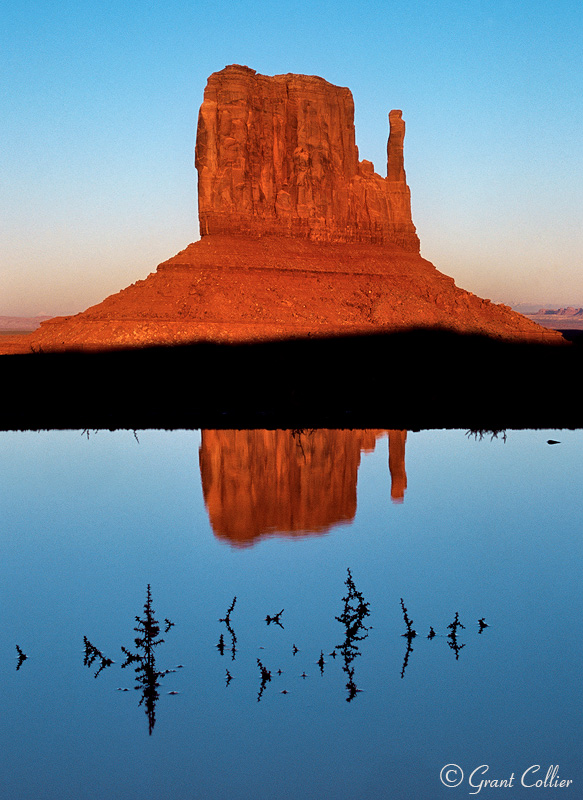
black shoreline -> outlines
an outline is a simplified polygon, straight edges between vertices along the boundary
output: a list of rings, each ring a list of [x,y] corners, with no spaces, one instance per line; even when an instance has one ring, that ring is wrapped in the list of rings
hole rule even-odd
[[[0,403],[0,430],[80,429],[339,428],[504,430],[526,428],[583,428],[583,401],[577,393],[583,360],[583,331],[564,332],[573,343],[565,345],[510,343],[479,336],[465,336],[445,331],[418,330],[395,334],[311,339],[236,345],[203,343],[194,345],[99,352],[40,353],[0,356],[0,372],[3,388]]]

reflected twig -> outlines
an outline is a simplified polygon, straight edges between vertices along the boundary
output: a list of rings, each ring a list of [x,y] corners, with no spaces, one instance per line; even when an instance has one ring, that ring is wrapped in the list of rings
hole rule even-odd
[[[94,676],[96,678],[104,668],[111,666],[115,662],[104,656],[102,652],[89,641],[85,635],[84,638],[85,654],[84,661],[84,665],[90,667],[92,666],[94,662],[98,659],[100,660],[100,666]]]
[[[267,670],[262,663],[258,657],[257,662],[261,672],[261,682],[260,687],[257,698],[258,702],[260,701],[265,688],[266,684],[271,681],[271,671]]]
[[[235,661],[237,637],[230,623],[230,618],[236,603],[237,597],[235,596],[224,618],[219,619],[219,622],[224,622],[231,637],[231,648],[232,660]],[[224,652],[224,639],[222,633],[217,647],[222,656]]]
[[[403,598],[401,598],[400,602],[407,630],[407,632],[401,635],[407,639],[407,649],[404,658],[401,673],[401,678],[404,678],[405,671],[409,661],[410,655],[413,652],[412,641],[417,635],[417,634],[413,627],[413,621],[409,618],[407,610],[404,604]],[[433,629],[431,627],[430,637]]]
[[[284,627],[281,623],[280,619],[285,609],[283,609],[273,616],[267,615],[265,619],[268,626],[272,623],[277,624],[280,628],[284,629]]]
[[[465,626],[460,621],[458,612],[456,612],[454,621],[447,628],[451,631],[448,635],[449,642],[448,643],[449,647],[455,651],[457,661],[459,658],[459,653],[465,645],[464,643],[459,643],[457,639],[457,632],[458,628],[465,629]]]
[[[507,439],[507,433],[505,429],[496,430],[478,429],[469,429],[465,434],[468,438],[473,437],[477,441],[481,441],[485,436],[490,435],[490,441],[500,438],[505,443]]]
[[[300,428],[292,429],[291,432],[292,438],[296,441],[296,445],[300,451],[305,463],[306,459],[306,456],[302,441],[302,435],[309,436],[314,433],[314,429]]]
[[[27,655],[22,651],[18,644],[16,644],[16,648],[18,655],[17,657],[18,661],[16,668],[16,671],[18,671],[22,665],[25,660],[27,659]]]

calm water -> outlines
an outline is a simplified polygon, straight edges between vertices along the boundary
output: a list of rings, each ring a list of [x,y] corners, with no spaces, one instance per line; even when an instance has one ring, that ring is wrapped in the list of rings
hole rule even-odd
[[[0,575],[2,710],[0,725],[1,796],[12,800],[193,798],[308,799],[484,797],[582,797],[581,642],[583,431],[508,431],[506,437],[470,437],[463,431],[143,432],[70,432],[0,433]],[[555,786],[524,788],[520,776],[530,786],[554,774]],[[510,782],[504,789],[479,784],[486,779]]]

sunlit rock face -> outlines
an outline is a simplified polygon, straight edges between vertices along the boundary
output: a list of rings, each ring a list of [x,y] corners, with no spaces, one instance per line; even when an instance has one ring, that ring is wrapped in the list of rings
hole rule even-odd
[[[349,90],[318,77],[291,74],[268,77],[234,64],[210,76],[200,111],[196,147],[201,238],[161,264],[155,272],[79,314],[47,320],[29,336],[0,337],[0,353],[105,349],[215,342],[237,343],[362,334],[389,334],[418,328],[447,330],[507,340],[562,341],[560,333],[546,329],[501,304],[494,304],[462,289],[419,254],[419,242],[411,218],[410,195],[403,162],[405,127],[400,110],[390,111],[386,179],[375,173],[372,162],[360,161],[355,141],[353,98]]]
[[[406,486],[405,459],[406,431],[354,430],[319,430],[202,430],[199,456],[202,488],[210,522],[215,535],[239,546],[249,546],[262,536],[275,533],[291,535],[323,533],[340,524],[351,522],[355,517],[357,505],[357,479],[362,453],[374,451],[378,438],[389,434],[389,469],[391,477],[391,500],[402,503]]]
[[[316,241],[394,243],[409,251],[419,252],[419,242],[411,217],[410,195],[403,164],[403,142],[405,127],[400,111],[391,111],[387,179],[376,174],[371,161],[360,161],[355,139],[353,98],[350,89],[336,86],[319,77],[293,74],[264,76],[247,67],[231,65],[209,77],[199,115],[196,148],[196,165],[198,172],[200,234],[290,235],[308,238]]]

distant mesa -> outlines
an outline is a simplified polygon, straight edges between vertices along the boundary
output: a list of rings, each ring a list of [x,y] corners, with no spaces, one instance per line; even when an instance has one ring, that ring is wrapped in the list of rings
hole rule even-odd
[[[0,352],[104,349],[201,342],[242,342],[347,334],[390,332],[422,327],[482,334],[505,340],[562,341],[562,337],[504,306],[491,303],[463,290],[419,254],[419,240],[412,220],[410,191],[406,181],[403,152],[405,125],[400,110],[390,111],[386,178],[376,173],[372,162],[360,159],[355,137],[353,98],[350,91],[315,76],[289,74],[267,77],[246,66],[231,65],[209,77],[199,115],[196,143],[200,239],[158,267],[155,273],[75,316],[54,318],[26,337],[1,337]]]
[[[538,314],[543,315],[571,316],[583,317],[583,308],[574,308],[576,307],[568,307],[556,309],[540,309]]]
[[[33,317],[7,316],[0,316],[0,332],[26,332],[36,330],[41,324],[43,322],[51,318],[49,315],[41,315]]]
[[[545,327],[563,330],[583,330],[583,308],[579,307],[569,306],[555,309],[547,308],[540,308],[537,312],[526,315],[532,320]]]

